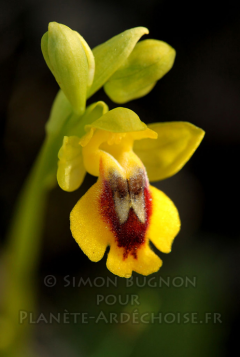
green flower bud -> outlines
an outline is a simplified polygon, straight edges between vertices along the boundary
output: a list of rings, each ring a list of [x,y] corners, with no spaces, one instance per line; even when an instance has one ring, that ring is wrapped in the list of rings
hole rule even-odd
[[[60,87],[71,104],[74,110],[78,114],[82,114],[85,110],[87,90],[91,85],[93,81],[95,65],[92,52],[85,40],[75,31],[64,25],[54,22],[49,23],[48,31],[42,36],[41,46],[44,58],[49,68],[53,74]]]
[[[94,80],[88,94],[88,98],[92,95],[106,83],[113,74],[126,60],[134,48],[139,39],[145,34],[149,33],[148,29],[144,27],[136,27],[125,31],[114,37],[102,44],[98,46],[93,49],[93,53],[95,60],[96,67]]]
[[[176,53],[174,49],[166,43],[158,40],[145,40],[136,44],[136,45],[129,57],[125,61],[121,67],[112,75],[108,82],[104,85],[104,89],[107,95],[116,103],[125,103],[133,99],[139,98],[149,93],[155,85],[157,81],[161,78],[172,68]]]

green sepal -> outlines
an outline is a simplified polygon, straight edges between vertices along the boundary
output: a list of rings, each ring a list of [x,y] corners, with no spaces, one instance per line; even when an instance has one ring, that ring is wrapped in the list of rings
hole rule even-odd
[[[203,130],[187,122],[171,122],[167,123],[156,123],[148,125],[149,128],[158,133],[158,137],[156,140],[146,139],[135,141],[133,149],[135,153],[139,156],[147,170],[148,176],[150,181],[155,181],[162,180],[171,176],[178,172],[190,158],[200,144],[205,134]]]
[[[86,108],[86,110],[79,120],[76,121],[75,125],[71,125],[67,131],[68,136],[69,135],[74,135],[79,137],[80,139],[86,133],[85,130],[85,126],[90,124],[94,122],[108,112],[109,109],[106,103],[102,101],[99,101],[92,104]]]
[[[91,128],[99,129],[109,131],[115,133],[122,133],[142,131],[147,129],[146,124],[142,122],[136,113],[129,109],[121,107],[119,107],[109,111],[91,124],[86,125],[85,128],[87,130]]]
[[[90,124],[93,122],[97,121],[97,119],[103,116],[108,110],[108,106],[104,102],[100,101],[89,106],[81,117],[75,118],[70,115],[70,120],[69,118],[65,126],[67,135],[64,136],[62,145],[59,151],[58,156],[59,159],[58,164],[57,178],[59,186],[64,190],[70,192],[75,190],[79,188],[83,181],[85,176],[86,172],[83,162],[82,151],[82,147],[79,142],[81,137],[86,133],[84,129],[85,125]]]

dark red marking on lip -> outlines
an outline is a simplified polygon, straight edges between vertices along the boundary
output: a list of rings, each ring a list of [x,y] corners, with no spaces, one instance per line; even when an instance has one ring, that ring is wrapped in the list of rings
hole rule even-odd
[[[118,246],[124,248],[123,259],[126,259],[130,253],[137,260],[137,251],[145,242],[145,237],[146,231],[148,227],[150,218],[152,211],[152,201],[151,194],[149,190],[148,186],[145,182],[143,187],[142,187],[144,195],[145,207],[144,206],[145,214],[145,219],[144,223],[141,222],[132,208],[130,208],[127,220],[122,224],[120,224],[118,216],[115,209],[114,196],[113,185],[107,180],[103,180],[102,195],[101,193],[99,204],[100,202],[100,210],[103,218],[106,223],[109,224],[110,228],[114,235]],[[124,196],[125,186],[121,182],[121,180],[116,180],[120,185],[119,189],[120,193]]]

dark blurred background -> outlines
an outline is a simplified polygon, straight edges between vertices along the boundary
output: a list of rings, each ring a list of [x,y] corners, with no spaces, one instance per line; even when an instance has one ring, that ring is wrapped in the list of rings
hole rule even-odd
[[[163,267],[153,277],[196,277],[196,287],[149,287],[146,280],[143,288],[136,281],[138,275],[134,274],[134,285],[128,289],[124,280],[119,277],[117,287],[64,287],[64,276],[69,275],[69,279],[90,278],[92,282],[97,277],[114,277],[106,269],[106,255],[100,263],[91,263],[77,246],[69,230],[69,213],[82,194],[95,182],[94,178],[87,176],[82,187],[74,193],[66,193],[57,188],[52,191],[46,213],[46,223],[42,246],[41,259],[36,279],[39,312],[84,311],[97,315],[101,311],[123,311],[138,308],[146,311],[214,313],[220,313],[222,323],[171,323],[135,325],[108,324],[104,322],[84,324],[38,324],[34,326],[33,348],[37,356],[145,356],[147,352],[151,356],[232,356],[239,348],[240,287],[239,280],[239,174],[238,170],[240,151],[240,49],[240,14],[237,1],[220,3],[216,1],[198,1],[124,0],[117,2],[106,0],[32,0],[8,1],[0,0],[0,56],[1,182],[0,186],[1,198],[0,250],[4,247],[7,228],[10,222],[16,198],[32,165],[44,138],[44,127],[58,87],[41,54],[40,41],[50,21],[62,23],[79,32],[92,48],[124,30],[138,26],[146,26],[150,31],[148,38],[163,40],[175,48],[177,52],[176,61],[173,68],[146,97],[131,102],[124,105],[136,112],[144,122],[188,121],[204,129],[207,133],[203,142],[190,161],[177,175],[155,185],[168,195],[178,207],[182,223],[182,229],[174,244],[172,253],[168,255],[158,253],[163,260]],[[123,306],[118,303],[110,306],[106,304],[96,305],[97,294],[121,296],[137,293],[141,306]],[[88,101],[104,100],[112,108],[116,107],[101,90]],[[44,277],[49,274],[57,277],[57,284],[51,288],[44,286]]]

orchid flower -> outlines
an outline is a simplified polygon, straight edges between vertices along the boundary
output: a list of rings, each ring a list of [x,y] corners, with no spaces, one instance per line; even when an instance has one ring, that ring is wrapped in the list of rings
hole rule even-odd
[[[130,277],[133,271],[145,275],[156,272],[162,264],[161,260],[152,250],[149,245],[150,240],[161,252],[170,253],[172,243],[180,228],[180,221],[177,209],[171,200],[162,192],[149,184],[149,180],[156,181],[169,177],[179,171],[192,155],[200,143],[204,135],[203,130],[189,123],[184,122],[158,123],[147,125],[142,122],[136,113],[127,108],[119,107],[109,111],[108,106],[103,102],[96,102],[86,108],[86,100],[102,86],[109,97],[116,103],[125,103],[149,93],[159,79],[171,69],[175,58],[175,50],[165,42],[154,40],[146,40],[136,43],[141,36],[149,32],[146,28],[141,27],[128,30],[97,47],[92,51],[84,39],[76,32],[63,25],[51,23],[48,31],[42,38],[42,48],[45,60],[56,79],[61,89],[55,101],[47,128],[51,136],[64,132],[63,142],[58,154],[58,165],[57,178],[60,188],[69,192],[78,189],[83,182],[86,172],[98,177],[97,181],[76,204],[70,215],[71,232],[77,243],[90,260],[96,262],[102,259],[108,246],[111,246],[107,259],[107,267],[113,273],[122,277]]]

